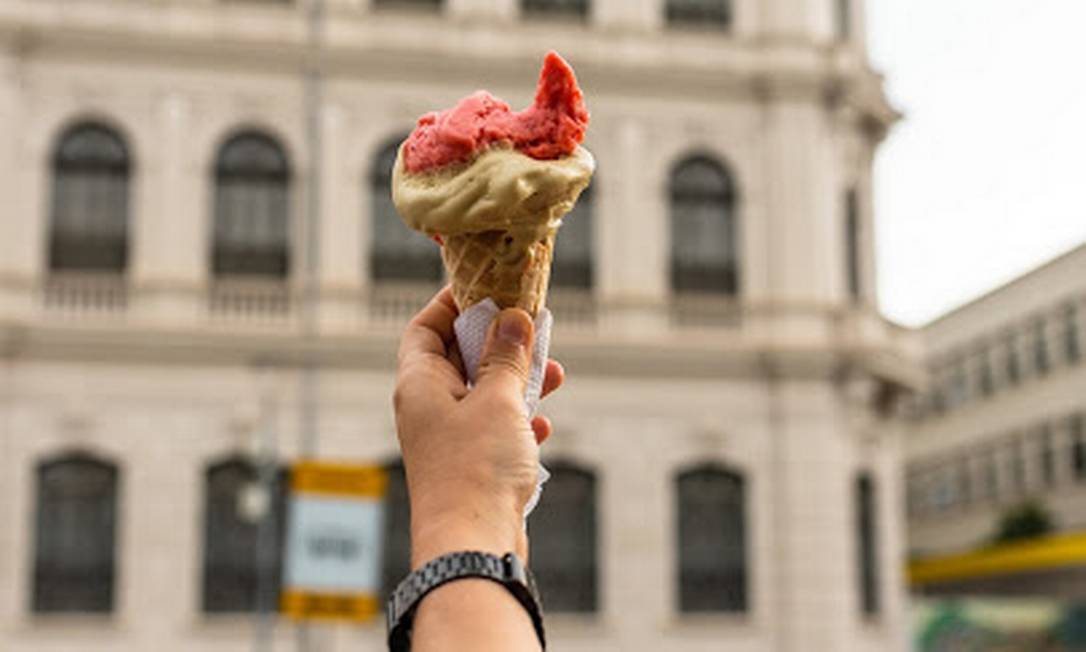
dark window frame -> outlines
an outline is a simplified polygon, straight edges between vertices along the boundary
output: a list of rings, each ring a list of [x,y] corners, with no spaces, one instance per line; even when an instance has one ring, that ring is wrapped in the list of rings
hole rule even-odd
[[[994,372],[991,357],[991,353],[987,345],[981,345],[977,351],[977,368],[978,386],[979,392],[982,397],[990,397],[996,392],[996,388]]]
[[[859,193],[856,188],[851,188],[846,191],[845,200],[845,229],[846,285],[849,298],[854,302],[859,302],[863,300],[862,251],[861,239],[862,219],[860,212],[860,204]]]
[[[1052,362],[1048,344],[1048,335],[1045,320],[1041,319],[1034,323],[1033,334],[1034,369],[1039,376],[1046,376],[1051,370]]]
[[[405,470],[401,460],[394,460],[384,465],[388,478],[387,488],[384,505],[384,529],[382,547],[380,599],[384,603],[402,579],[408,575],[411,569],[410,538],[410,507]]]
[[[519,0],[520,10],[523,15],[529,18],[568,18],[587,21],[591,12],[591,0]]]
[[[545,464],[551,475],[539,504],[528,519],[529,537],[532,543],[532,565],[546,612],[593,614],[599,610],[598,478],[592,469],[567,460],[550,460]]]
[[[847,41],[852,38],[853,30],[852,22],[853,18],[853,6],[851,0],[835,0],[835,21],[836,33],[839,40],[843,41]]]
[[[865,617],[877,617],[881,611],[881,580],[879,570],[878,499],[877,488],[873,475],[864,471],[856,477],[854,494],[857,533],[859,594],[861,610]]]
[[[1080,482],[1086,482],[1086,414],[1075,414],[1069,421],[1069,428],[1072,447],[1072,472],[1075,479]]]
[[[669,259],[669,286],[675,294],[698,293],[726,297],[737,297],[741,290],[741,261],[739,203],[736,178],[726,165],[714,156],[695,152],[684,157],[671,168],[668,179],[670,244]],[[705,242],[704,228],[697,223],[704,222],[706,217],[721,221],[722,240],[713,247],[712,256],[716,260],[691,262],[683,260],[691,256],[680,250],[685,242]]]
[[[682,613],[745,613],[749,611],[751,578],[749,532],[750,495],[746,475],[737,469],[710,462],[683,470],[674,477],[676,512],[676,554],[677,608]],[[708,515],[718,516],[721,522],[713,524]],[[717,498],[717,505],[710,504],[712,498]]]
[[[1008,468],[1013,492],[1020,495],[1025,493],[1028,488],[1027,466],[1024,446],[1024,442],[1021,438],[1015,437],[1006,444],[1008,452]]]
[[[1081,311],[1073,304],[1067,307],[1064,313],[1064,351],[1065,359],[1071,364],[1077,363],[1082,360],[1082,339],[1081,330],[1078,321],[1078,316]]]
[[[400,218],[393,204],[390,191],[393,168],[400,145],[407,137],[406,133],[385,141],[375,152],[367,179],[370,194],[369,221],[369,261],[368,278],[375,283],[422,283],[437,286],[444,280],[444,268],[439,247],[421,234],[407,227]]]
[[[36,471],[36,504],[32,606],[34,613],[111,613],[115,607],[120,487],[120,469],[112,462],[84,452],[76,451],[45,459],[38,464]]]
[[[231,133],[217,150],[213,171],[214,201],[211,240],[211,273],[214,278],[248,278],[284,281],[290,276],[292,253],[292,171],[287,151],[274,135],[258,129],[246,128]]]
[[[51,159],[51,197],[48,251],[48,266],[51,273],[84,272],[123,275],[128,268],[131,224],[131,181],[134,165],[126,140],[120,131],[102,122],[85,120],[69,127],[57,139]]]
[[[287,470],[275,467],[270,478],[261,476],[266,471],[244,456],[232,456],[206,465],[203,475],[204,509],[201,566],[201,609],[203,613],[220,614],[276,611],[282,584],[283,561],[285,554],[289,482]],[[260,483],[268,493],[268,511],[256,522],[247,522],[237,513],[240,494],[248,484]],[[216,483],[232,492],[225,498],[215,493],[219,488]]]
[[[735,8],[732,0],[665,0],[665,21],[668,26],[695,27],[708,28],[727,31],[732,28],[735,18]]]
[[[1038,436],[1038,440],[1040,451],[1040,463],[1041,479],[1044,486],[1050,488],[1055,486],[1058,482],[1057,460],[1058,456],[1056,446],[1055,437],[1050,427],[1046,424],[1041,429]]]
[[[1008,384],[1013,386],[1019,384],[1022,380],[1022,368],[1021,353],[1019,349],[1018,335],[1013,332],[1007,335],[1005,342],[1006,357],[1005,360],[1005,372]]]
[[[596,184],[594,181],[585,188],[572,211],[563,218],[563,225],[559,228],[556,238],[550,286],[554,288],[590,292],[595,287],[595,210]],[[583,249],[586,253],[581,256],[567,255],[573,245]]]
[[[444,7],[444,0],[372,0],[372,6],[375,10],[398,9],[438,11],[439,13]]]

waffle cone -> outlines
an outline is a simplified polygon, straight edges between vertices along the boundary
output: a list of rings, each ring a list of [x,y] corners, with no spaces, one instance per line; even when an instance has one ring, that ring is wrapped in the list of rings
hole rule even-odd
[[[548,288],[554,245],[554,235],[522,243],[505,231],[489,231],[481,233],[445,236],[442,255],[457,306],[461,311],[489,297],[502,309],[514,307],[523,309],[534,317],[544,305]]]

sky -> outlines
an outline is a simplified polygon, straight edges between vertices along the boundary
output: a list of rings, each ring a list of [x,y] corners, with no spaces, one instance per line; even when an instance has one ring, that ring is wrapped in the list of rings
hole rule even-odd
[[[876,204],[880,302],[886,316],[905,325],[920,325],[1086,241],[1086,30],[1086,0],[868,0],[869,49],[876,68],[885,74],[891,102],[906,115],[884,143],[876,163]]]

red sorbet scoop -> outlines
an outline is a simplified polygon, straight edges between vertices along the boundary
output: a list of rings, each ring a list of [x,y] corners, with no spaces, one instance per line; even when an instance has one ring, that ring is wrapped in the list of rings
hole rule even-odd
[[[589,118],[583,96],[571,67],[553,50],[546,55],[539,80],[534,104],[520,113],[513,113],[509,105],[485,91],[479,91],[463,99],[453,108],[437,113],[429,113],[421,117],[416,128],[407,139],[403,152],[405,169],[411,173],[427,172],[454,163],[466,163],[493,144],[506,143],[528,156],[538,159],[554,159],[571,154],[583,140]]]

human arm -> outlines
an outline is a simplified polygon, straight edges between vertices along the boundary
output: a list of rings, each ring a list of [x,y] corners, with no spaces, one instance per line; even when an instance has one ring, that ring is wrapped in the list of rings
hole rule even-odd
[[[456,350],[453,325],[458,312],[446,288],[406,327],[400,351],[395,404],[398,432],[403,453],[412,511],[412,565],[414,569],[445,553],[475,550],[500,556],[512,551],[526,561],[529,551],[523,523],[523,510],[536,485],[540,444],[551,432],[550,422],[540,416],[530,421],[524,416],[523,395],[531,359],[532,321],[522,310],[504,310],[490,327],[475,386],[468,390]],[[536,650],[539,644],[528,613],[504,587],[485,579],[457,580],[438,588],[420,602],[414,625],[413,650]],[[561,385],[563,369],[551,360],[546,368],[544,395]]]

